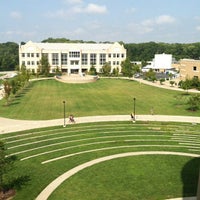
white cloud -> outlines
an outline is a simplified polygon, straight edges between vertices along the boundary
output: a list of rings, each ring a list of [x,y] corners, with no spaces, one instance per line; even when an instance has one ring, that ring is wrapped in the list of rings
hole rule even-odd
[[[129,24],[129,27],[131,30],[141,34],[144,34],[152,32],[157,29],[159,29],[160,24],[161,25],[174,23],[175,21],[176,20],[172,17],[168,15],[162,15],[160,16],[159,16],[155,18],[151,19],[147,19],[142,21],[138,23],[133,23]]]
[[[83,3],[83,0],[63,0],[64,3],[73,4],[79,4]]]
[[[21,19],[22,17],[21,13],[17,11],[14,11],[10,13],[10,17],[14,19]]]
[[[173,16],[165,15],[160,15],[162,16],[158,16],[155,20],[155,23],[158,24],[170,24],[175,22],[175,18],[171,17]]]
[[[76,13],[89,13],[102,14],[107,12],[107,10],[106,6],[103,5],[103,6],[95,4],[91,4],[93,3],[89,4],[85,7],[81,6],[79,6],[73,7],[73,11]]]
[[[197,26],[196,29],[198,31],[200,31],[200,26]]]

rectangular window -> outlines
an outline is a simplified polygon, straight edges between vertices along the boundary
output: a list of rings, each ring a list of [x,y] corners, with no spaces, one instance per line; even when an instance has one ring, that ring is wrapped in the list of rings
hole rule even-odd
[[[57,53],[52,53],[52,65],[59,65],[59,54]]]
[[[30,57],[30,53],[27,53],[27,57]]]
[[[66,53],[62,53],[61,56],[61,64],[63,65],[67,65],[68,57],[67,59],[68,54]]]
[[[27,61],[27,65],[30,65],[30,61]]]
[[[92,65],[96,65],[96,54],[90,54],[90,64]]]
[[[117,54],[117,58],[121,57],[120,56],[120,54]]]
[[[22,61],[22,65],[25,65],[25,61]]]
[[[31,53],[31,57],[34,57],[34,53]]]
[[[113,58],[117,57],[116,56],[116,54],[113,54]]]
[[[121,57],[124,58],[124,54],[121,54]]]
[[[106,62],[106,54],[100,54],[100,63],[99,61],[100,65],[104,65]]]
[[[34,65],[35,64],[34,61],[31,61],[31,65]]]
[[[111,58],[111,54],[109,52],[108,57]]]
[[[69,57],[72,58],[79,58],[80,56],[80,52],[78,51],[73,51],[69,52]]]
[[[197,71],[197,67],[195,66],[193,66],[193,71]]]
[[[39,53],[36,53],[36,57],[39,57]]]
[[[87,65],[88,63],[88,54],[84,53],[82,55],[82,65]]]
[[[74,60],[76,61],[72,60],[70,61],[70,65],[78,65],[79,63],[79,61]]]
[[[25,57],[25,53],[20,54],[23,56],[21,57]]]

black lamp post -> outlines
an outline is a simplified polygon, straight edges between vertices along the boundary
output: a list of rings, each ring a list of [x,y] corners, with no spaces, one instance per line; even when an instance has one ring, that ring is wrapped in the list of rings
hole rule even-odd
[[[135,97],[133,98],[134,102],[134,106],[133,104],[134,108],[133,106],[134,114],[134,120],[136,120],[135,113],[136,115],[135,110],[136,104],[135,106],[136,102],[136,98]]]
[[[63,101],[64,111],[64,122],[63,127],[66,127],[66,120],[65,107],[65,101]]]

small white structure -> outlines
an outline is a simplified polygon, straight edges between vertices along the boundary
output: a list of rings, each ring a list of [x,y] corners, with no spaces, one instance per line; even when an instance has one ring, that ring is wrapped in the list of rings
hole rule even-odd
[[[163,71],[167,70],[172,69],[172,55],[170,54],[166,54],[162,53],[164,54],[155,54],[155,56],[153,62],[153,68],[154,70],[160,72],[158,71]]]
[[[171,54],[166,54],[162,53],[164,54],[155,54],[153,61],[148,64],[147,66],[143,67],[142,71],[149,71],[147,70],[152,69],[157,72],[166,72],[166,70],[170,70],[174,67],[172,67],[173,62],[174,62]]]

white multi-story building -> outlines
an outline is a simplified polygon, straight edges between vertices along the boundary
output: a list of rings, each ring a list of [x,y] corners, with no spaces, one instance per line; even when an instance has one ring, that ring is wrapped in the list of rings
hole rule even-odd
[[[149,64],[143,68],[143,71],[149,71],[147,70],[152,69],[157,72],[167,72],[165,71],[170,70],[174,67],[172,65],[175,61],[172,56],[171,54],[167,54],[163,53],[164,54],[155,54],[153,61],[149,62]]]
[[[118,42],[112,43],[34,43],[30,41],[25,44],[19,46],[19,66],[25,65],[27,69],[37,72],[40,61],[43,55],[47,56],[50,66],[50,72],[54,72],[58,68],[63,72],[67,72],[68,74],[75,73],[80,73],[84,72],[89,71],[90,67],[93,66],[95,67],[97,72],[101,72],[101,68],[105,63],[109,63],[111,66],[111,72],[114,68],[118,68],[121,72],[121,64],[126,58],[126,50],[122,44],[121,46]]]

